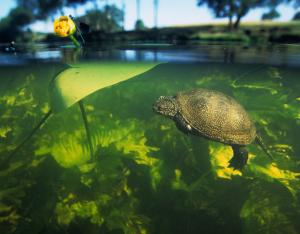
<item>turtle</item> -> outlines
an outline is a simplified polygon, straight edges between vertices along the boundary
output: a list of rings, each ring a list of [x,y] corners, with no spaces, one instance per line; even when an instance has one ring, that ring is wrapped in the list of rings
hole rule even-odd
[[[246,111],[235,99],[219,91],[200,88],[192,90],[182,91],[173,96],[160,96],[153,105],[153,111],[159,114],[167,117],[173,120],[179,130],[185,133],[204,137],[208,139],[226,144],[231,146],[233,151],[233,156],[229,161],[229,167],[240,170],[247,164],[248,156],[248,152],[246,146],[255,141],[261,146],[268,156],[272,158],[257,132],[255,125]]]

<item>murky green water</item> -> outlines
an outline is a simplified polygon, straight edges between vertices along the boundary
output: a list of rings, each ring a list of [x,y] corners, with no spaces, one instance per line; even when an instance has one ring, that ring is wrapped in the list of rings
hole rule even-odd
[[[86,50],[75,53],[70,50],[41,51],[29,58],[21,54],[5,56],[0,71],[0,153],[1,159],[0,182],[0,233],[153,233],[163,234],[186,233],[299,233],[300,203],[300,166],[299,162],[300,148],[299,141],[300,133],[300,72],[298,54],[289,47],[285,47],[284,53],[277,53],[278,49],[247,50],[208,46],[204,48],[125,50]],[[249,145],[250,160],[242,172],[226,167],[232,155],[231,147],[199,137],[186,135],[179,131],[171,120],[155,115],[151,106],[160,95],[174,95],[179,91],[205,87],[220,91],[235,98],[249,113],[274,158],[272,162],[256,144]],[[46,114],[47,119],[31,137],[32,131]],[[16,147],[29,136],[28,140],[15,152]],[[74,65],[66,68],[66,63]]]

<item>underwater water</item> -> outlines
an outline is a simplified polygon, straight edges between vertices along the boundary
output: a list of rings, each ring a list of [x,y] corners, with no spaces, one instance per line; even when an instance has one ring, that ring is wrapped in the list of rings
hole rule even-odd
[[[296,46],[283,46],[264,48],[247,48],[231,45],[220,45],[177,47],[165,45],[154,47],[148,45],[114,49],[86,48],[79,50],[63,47],[43,47],[11,54],[0,53],[0,233],[79,233],[140,234],[252,233],[300,233],[300,83],[300,49]],[[236,99],[248,112],[273,157],[273,162],[256,143],[247,146],[249,157],[248,163],[242,171],[226,167],[233,153],[230,146],[195,136],[185,134],[178,130],[173,121],[153,112],[152,105],[160,95],[175,95],[178,91],[206,88],[220,91]]]

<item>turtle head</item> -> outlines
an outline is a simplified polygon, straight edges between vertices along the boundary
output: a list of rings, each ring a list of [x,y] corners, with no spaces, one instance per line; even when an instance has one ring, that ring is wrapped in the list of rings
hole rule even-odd
[[[168,96],[162,96],[157,99],[157,100],[153,105],[153,111],[159,114],[166,116],[170,118],[174,117],[177,113],[178,111],[178,107],[177,102],[174,97]]]

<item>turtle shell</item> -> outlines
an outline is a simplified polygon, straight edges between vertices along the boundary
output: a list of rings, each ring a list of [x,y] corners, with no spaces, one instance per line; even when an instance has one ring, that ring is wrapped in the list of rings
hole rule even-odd
[[[183,118],[192,128],[195,134],[201,135],[213,140],[228,144],[247,145],[251,143],[256,138],[256,127],[243,107],[232,98],[220,92],[212,90],[202,89],[198,89],[190,91],[178,93],[175,97],[179,105],[179,112]]]

